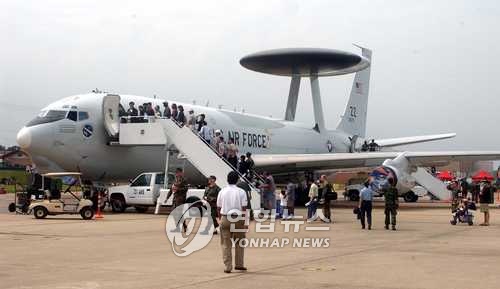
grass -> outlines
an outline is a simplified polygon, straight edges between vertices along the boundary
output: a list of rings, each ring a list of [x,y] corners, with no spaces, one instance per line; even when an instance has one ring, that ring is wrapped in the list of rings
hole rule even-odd
[[[0,169],[0,180],[4,178],[15,178],[16,182],[21,185],[25,186],[27,181],[27,175],[25,171],[23,170],[8,170]],[[15,185],[6,185],[0,184],[0,187],[3,187],[7,192],[12,193],[15,191]],[[18,190],[21,190],[21,186],[18,185]]]

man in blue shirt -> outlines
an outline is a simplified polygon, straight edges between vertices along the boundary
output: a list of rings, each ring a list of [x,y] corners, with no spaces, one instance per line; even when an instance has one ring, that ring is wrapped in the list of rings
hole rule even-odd
[[[360,222],[361,220],[362,229],[365,229],[365,217],[366,217],[368,225],[368,230],[371,230],[372,220],[372,207],[373,195],[373,191],[370,187],[369,181],[367,180],[364,184],[365,187],[361,190],[360,194],[359,205],[361,215]]]

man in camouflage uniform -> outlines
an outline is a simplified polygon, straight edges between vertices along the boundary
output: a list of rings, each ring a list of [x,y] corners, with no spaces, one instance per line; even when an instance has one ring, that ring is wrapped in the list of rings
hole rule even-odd
[[[217,219],[217,199],[220,189],[221,191],[220,187],[216,184],[216,177],[211,175],[208,179],[208,184],[205,190],[204,194],[203,199],[208,202],[211,208],[211,215],[213,222],[214,227],[214,231],[213,234],[217,234],[217,229],[219,226]],[[210,228],[208,226],[203,233],[208,233],[208,232]]]
[[[175,175],[175,180],[171,187],[171,188],[167,196],[168,200],[172,194],[174,195],[173,200],[173,206],[174,208],[184,204],[186,202],[186,198],[188,187],[186,180],[184,178],[184,174],[182,169],[177,167]],[[184,231],[186,230],[187,226],[183,221],[183,227]],[[179,231],[178,225],[174,231]],[[176,220],[176,225],[180,222]]]
[[[398,191],[395,186],[393,178],[389,178],[389,187],[384,189],[385,209],[384,214],[385,212],[385,229],[388,230],[389,228],[389,222],[392,226],[392,230],[396,230],[396,220],[397,210],[399,205],[398,200]]]

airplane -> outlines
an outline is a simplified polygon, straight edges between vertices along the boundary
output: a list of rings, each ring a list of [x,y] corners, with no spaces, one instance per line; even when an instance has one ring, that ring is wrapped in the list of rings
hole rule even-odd
[[[456,135],[452,133],[384,139],[375,139],[381,150],[376,152],[359,152],[362,142],[373,138],[366,136],[366,127],[372,51],[361,46],[362,55],[331,49],[303,48],[270,50],[249,55],[240,60],[241,65],[254,71],[291,77],[290,90],[284,119],[274,118],[163,99],[140,96],[104,93],[99,91],[66,97],[41,109],[39,115],[25,125],[17,134],[17,141],[22,150],[29,154],[40,173],[67,171],[78,171],[87,179],[93,181],[107,181],[126,180],[142,172],[163,170],[165,162],[165,140],[161,140],[161,130],[151,135],[154,141],[144,144],[124,145],[117,142],[122,122],[110,112],[124,111],[130,101],[137,105],[149,102],[162,108],[165,101],[171,104],[183,105],[186,112],[192,108],[197,115],[204,114],[211,129],[220,129],[225,139],[233,138],[241,154],[248,152],[252,153],[256,169],[273,173],[296,171],[307,172],[319,170],[365,167],[378,167],[372,175],[381,184],[390,177],[396,179],[399,190],[407,193],[417,182],[432,183],[421,167],[444,165],[452,160],[483,160],[500,159],[500,151],[415,152],[385,151],[396,146],[451,138]],[[344,113],[335,129],[325,128],[318,78],[355,72],[352,88]],[[301,79],[310,77],[315,121],[313,126],[295,121],[298,93]],[[200,177],[195,167],[187,163],[185,169],[188,178]],[[173,166],[185,163],[181,158],[174,161]]]

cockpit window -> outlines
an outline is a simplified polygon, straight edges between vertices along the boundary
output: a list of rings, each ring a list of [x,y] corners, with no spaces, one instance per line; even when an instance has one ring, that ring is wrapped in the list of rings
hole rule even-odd
[[[76,122],[77,120],[77,111],[69,111],[68,116],[67,114],[67,118],[71,120]]]
[[[43,111],[34,119],[29,122],[26,126],[28,127],[40,124],[54,122],[66,118],[66,116],[68,112],[63,110],[50,110],[46,111]]]
[[[78,120],[81,121],[85,120],[89,118],[88,112],[83,111],[79,111],[78,116]]]

